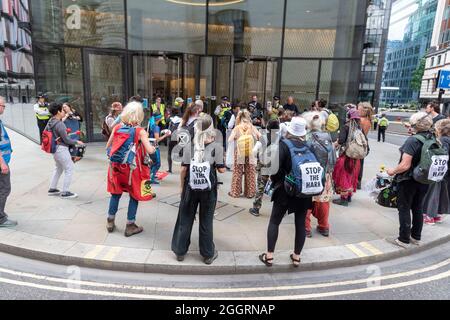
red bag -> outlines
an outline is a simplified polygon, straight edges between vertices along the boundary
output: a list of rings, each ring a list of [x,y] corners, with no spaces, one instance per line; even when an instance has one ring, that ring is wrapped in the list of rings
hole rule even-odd
[[[149,201],[153,199],[152,194],[152,190],[150,180],[150,168],[143,164],[145,156],[145,148],[139,140],[139,136],[142,129],[141,127],[136,130],[135,137],[136,150],[135,165],[130,165],[126,164],[110,163],[108,171],[108,175],[107,192],[113,194],[123,194],[124,192],[129,193],[131,197],[138,201]]]
[[[42,139],[41,149],[45,152],[50,154],[54,154],[56,151],[56,146],[57,144],[52,130],[48,130],[46,127],[42,134],[41,141]]]

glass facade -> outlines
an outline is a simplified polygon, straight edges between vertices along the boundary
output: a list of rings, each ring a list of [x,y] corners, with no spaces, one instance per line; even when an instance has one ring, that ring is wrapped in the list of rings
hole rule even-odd
[[[109,105],[114,101],[126,102],[130,96],[138,94],[152,101],[159,95],[170,108],[177,96],[185,98],[204,97],[210,113],[222,95],[229,95],[234,102],[248,102],[251,95],[257,94],[260,101],[270,101],[274,95],[281,95],[283,100],[292,95],[303,110],[315,99],[324,96],[333,106],[357,101],[361,58],[365,27],[365,13],[370,1],[352,0],[156,0],[149,1],[131,0],[43,0],[29,1],[31,10],[36,86],[36,91],[47,93],[51,100],[69,101],[86,117],[85,128],[89,141],[101,140],[100,131],[101,122],[108,112]]]

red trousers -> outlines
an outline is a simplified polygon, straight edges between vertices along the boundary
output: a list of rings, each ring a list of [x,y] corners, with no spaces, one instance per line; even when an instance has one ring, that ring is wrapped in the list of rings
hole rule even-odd
[[[323,231],[328,230],[329,230],[329,217],[330,203],[328,202],[313,202],[313,208],[312,210],[308,210],[305,227],[306,231],[310,232],[311,230],[311,216],[314,216],[318,221],[318,228]]]

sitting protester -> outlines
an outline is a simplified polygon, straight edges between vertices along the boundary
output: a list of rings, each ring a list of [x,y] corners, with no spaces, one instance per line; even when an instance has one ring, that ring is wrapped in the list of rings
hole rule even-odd
[[[152,154],[156,152],[155,148],[150,144],[147,132],[140,125],[144,119],[144,111],[141,103],[137,102],[131,102],[125,108],[121,116],[122,124],[115,127],[107,144],[107,148],[110,160],[110,164],[108,172],[108,183],[107,190],[111,195],[107,223],[107,229],[110,234],[115,231],[115,218],[118,211],[119,203],[123,193],[129,193],[130,197],[125,234],[126,238],[143,232],[143,228],[136,225],[136,217],[139,201],[147,201],[152,199],[153,195],[150,184],[150,169],[145,163],[145,154]],[[135,150],[135,152],[129,152],[129,150]]]
[[[48,193],[49,196],[60,196],[64,199],[75,198],[79,195],[70,192],[70,186],[72,179],[74,168],[74,164],[69,149],[70,147],[79,146],[84,146],[83,142],[70,138],[67,132],[67,128],[62,120],[64,119],[65,115],[62,104],[58,103],[54,103],[50,105],[49,110],[52,115],[52,117],[48,123],[45,131],[51,132],[54,139],[55,147],[53,156],[54,158],[56,168],[55,168]],[[57,186],[60,178],[63,173],[65,174],[62,192],[61,193]]]
[[[200,253],[204,260],[204,264],[211,265],[218,256],[213,239],[213,223],[215,210],[217,201],[218,185],[217,170],[220,174],[225,172],[225,167],[223,163],[223,155],[216,152],[215,143],[215,132],[212,118],[208,115],[203,115],[195,122],[194,148],[193,157],[191,161],[182,162],[182,170],[181,174],[183,183],[180,206],[172,240],[172,250],[177,257],[177,261],[183,261],[189,249],[192,229],[197,211],[199,207],[199,241]],[[221,151],[221,143],[217,148]]]
[[[395,168],[387,170],[388,176],[395,176],[394,180],[397,184],[397,199],[400,227],[400,236],[391,242],[403,248],[408,248],[410,244],[419,245],[421,240],[423,225],[423,200],[428,189],[428,185],[417,181],[418,177],[415,173],[415,169],[420,165],[422,156],[422,149],[426,143],[434,139],[433,135],[430,131],[433,125],[433,118],[424,112],[420,112],[411,116],[410,123],[415,135],[409,137],[400,149],[401,156],[399,165]]]

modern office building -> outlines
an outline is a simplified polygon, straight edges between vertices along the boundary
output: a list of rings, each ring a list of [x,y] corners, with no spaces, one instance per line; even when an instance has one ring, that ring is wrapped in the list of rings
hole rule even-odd
[[[390,105],[402,105],[410,103],[417,102],[419,98],[419,90],[414,90],[411,86],[411,82],[414,72],[420,64],[421,60],[426,54],[430,47],[437,7],[438,0],[398,0],[393,3],[391,17],[389,38],[384,67],[382,86],[381,102]]]
[[[437,82],[440,69],[441,70],[450,70],[450,2],[447,0],[439,0],[438,9],[436,17],[431,45],[431,47],[426,57],[425,69],[420,95],[421,102],[427,102],[433,100],[438,100],[440,91],[437,87]],[[450,90],[446,90],[444,94],[441,96],[442,108],[443,112],[450,115]]]
[[[169,107],[178,95],[184,98],[200,96],[206,97],[209,113],[224,94],[236,101],[248,101],[256,93],[261,101],[271,100],[273,95],[278,94],[284,99],[292,94],[302,108],[308,107],[313,100],[322,97],[334,105],[357,101],[368,1],[362,0],[111,0],[43,0],[29,2],[30,6],[34,64],[35,91],[46,93],[51,100],[69,101],[86,117],[85,128],[89,141],[101,140],[101,125],[112,101],[126,101],[131,96],[138,94],[151,100],[160,94]],[[21,122],[6,114],[4,118],[15,126]]]
[[[367,11],[367,23],[362,63],[362,72],[361,77],[359,101],[369,102],[377,109],[379,101],[385,56],[387,40],[388,39],[389,25],[391,13],[392,0],[372,0]]]

